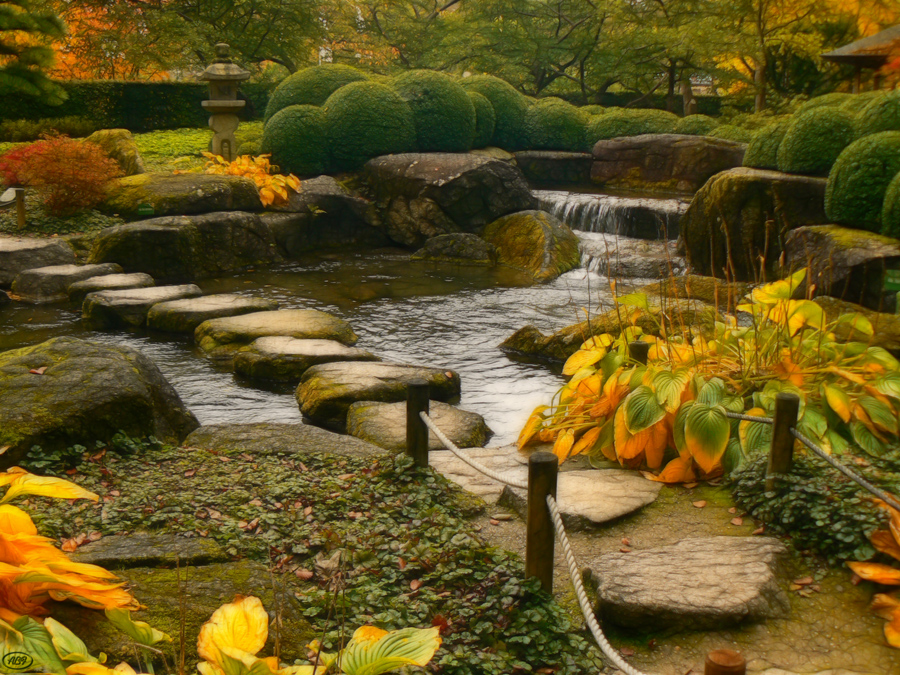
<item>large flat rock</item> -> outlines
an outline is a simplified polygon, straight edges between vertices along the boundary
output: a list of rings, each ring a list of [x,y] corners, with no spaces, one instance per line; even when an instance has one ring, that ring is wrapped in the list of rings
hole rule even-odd
[[[591,153],[540,150],[542,151],[527,150],[514,153],[516,164],[530,182],[542,185],[554,184],[569,185],[584,185],[589,184],[593,159]]]
[[[316,310],[294,309],[251,313],[240,316],[212,319],[199,325],[195,331],[195,339],[201,348],[211,356],[219,358],[231,358],[238,349],[262,337],[274,336],[304,339],[319,339],[334,340],[346,345],[354,345],[358,338],[348,323],[328,313]]]
[[[467,491],[476,495],[492,505],[499,500],[505,485],[474,469],[446,449],[429,452],[429,465],[446,478],[454,482]],[[527,457],[517,450],[516,446],[505,446],[501,447],[479,448],[465,449],[465,455],[501,475],[517,481],[527,481]]]
[[[361,457],[380,455],[384,453],[383,449],[353,437],[334,433],[311,425],[274,423],[252,423],[248,424],[227,424],[205,425],[192,432],[184,441],[184,447],[197,447],[212,450],[229,450],[238,449],[250,455],[331,455]]]
[[[81,304],[87,294],[97,291],[114,290],[122,290],[153,287],[155,283],[151,276],[144,273],[134,273],[130,274],[113,274],[97,277],[93,277],[71,284],[67,290],[71,302]]]
[[[458,400],[460,392],[460,380],[458,374],[450,370],[403,364],[375,362],[345,362],[319,365],[311,368],[304,373],[295,395],[302,412],[315,423],[340,432],[345,432],[347,415],[350,405],[359,401],[397,402],[406,400],[409,385],[413,380],[424,379],[430,384],[430,398],[450,403]]]
[[[217,562],[228,561],[229,557],[221,546],[211,539],[199,537],[189,538],[172,534],[159,534],[138,532],[132,534],[107,536],[79,548],[69,557],[76,562],[98,565],[111,570],[139,567],[157,567],[194,566]]]
[[[406,402],[384,403],[368,401],[361,401],[352,404],[348,410],[347,423],[347,433],[388,450],[397,451],[406,450]],[[459,448],[483,447],[492,434],[482,416],[442,402],[434,401],[429,404],[429,416],[449,439]],[[429,450],[438,450],[444,448],[444,444],[429,430]]]
[[[195,285],[166,286],[93,292],[86,296],[82,308],[83,319],[92,328],[107,328],[129,326],[140,326],[144,324],[150,308],[157,303],[186,298],[199,297],[203,292]]]
[[[17,237],[0,235],[0,286],[9,286],[20,272],[29,269],[57,265],[75,264],[75,255],[72,246],[62,240],[28,237]]]
[[[217,318],[242,315],[262,311],[273,311],[277,309],[277,302],[263,298],[233,294],[217,294],[206,296],[161,302],[151,307],[147,315],[147,327],[162,331],[192,333],[204,321]]]
[[[12,292],[17,295],[21,301],[35,304],[65,301],[68,297],[68,289],[70,285],[90,278],[121,273],[123,268],[114,263],[78,265],[71,264],[65,265],[57,265],[24,270],[17,275],[12,285]]]
[[[603,618],[620,626],[651,629],[702,630],[718,629],[745,621],[757,621],[784,615],[788,609],[787,597],[777,584],[775,571],[777,560],[787,550],[779,541],[769,538],[720,536],[716,537],[687,539],[673,545],[647,550],[602,555],[591,567],[597,579]]]
[[[141,218],[140,206],[149,207],[155,216],[198,214],[225,210],[246,211],[263,210],[255,183],[246,177],[195,173],[174,174],[170,173],[143,173],[115,180],[107,188],[107,198],[99,208],[105,212],[117,214],[127,219]]]
[[[376,361],[380,360],[377,356],[363,349],[348,346],[334,340],[312,339],[300,339],[284,336],[271,336],[257,339],[245,350],[235,353],[233,367],[235,372],[246,377],[282,381],[299,381],[304,372],[312,366],[327,363],[349,361]]]
[[[579,530],[587,529],[635,512],[655,501],[662,487],[661,483],[650,481],[633,471],[610,469],[606,470],[581,470],[561,472],[558,477],[557,500],[564,523],[568,529]],[[506,486],[499,501],[509,506],[524,518],[527,510],[527,497],[524,490]]]

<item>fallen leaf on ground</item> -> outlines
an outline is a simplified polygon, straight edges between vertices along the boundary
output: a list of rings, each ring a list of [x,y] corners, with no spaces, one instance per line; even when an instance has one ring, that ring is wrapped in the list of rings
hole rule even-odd
[[[300,568],[296,570],[295,575],[302,580],[309,580],[314,576],[313,572],[304,568]]]
[[[312,514],[313,509],[312,506],[307,506],[304,510],[304,515],[308,516]]]
[[[196,473],[196,469],[192,469],[184,472],[184,477],[191,477],[195,475]]]
[[[694,482],[690,483],[686,483],[682,486],[688,489],[692,489],[698,486],[698,483]]]
[[[736,526],[739,526],[743,524],[743,519],[739,517],[738,517],[731,519],[730,523]]]
[[[410,586],[411,590],[415,591],[422,587],[423,583],[421,580],[417,579],[410,581]]]
[[[39,375],[43,375],[47,368],[46,366],[37,369],[33,369],[29,370],[29,373],[32,374]]]
[[[729,513],[734,514],[737,512],[737,508],[736,507],[732,507],[728,509],[728,511]]]
[[[92,542],[97,541],[103,537],[102,533],[98,531],[92,531],[88,536],[88,540]]]
[[[635,652],[634,650],[628,647],[623,647],[619,649],[619,651],[623,656],[632,656],[636,653]]]
[[[499,521],[496,520],[492,518],[489,521],[491,525],[497,526],[499,525]]]
[[[793,583],[802,586],[811,585],[814,581],[812,577],[806,576],[807,577],[800,578],[793,581]]]
[[[492,519],[500,521],[509,521],[513,519],[511,514],[500,513],[502,514],[495,514],[491,516]]]
[[[753,535],[759,535],[764,533],[764,529],[763,525],[752,532]]]
[[[632,552],[632,549],[631,548],[623,547],[618,550],[622,553],[627,553]]]
[[[630,541],[627,537],[623,537],[621,540],[621,543],[625,546],[630,546]]]
[[[692,502],[692,505],[697,508],[702,508],[706,506],[707,505],[707,501],[703,500],[698,501]]]

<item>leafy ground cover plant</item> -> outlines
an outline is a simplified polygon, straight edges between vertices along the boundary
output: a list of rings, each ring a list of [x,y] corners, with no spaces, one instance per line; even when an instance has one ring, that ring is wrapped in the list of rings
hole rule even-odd
[[[252,179],[259,190],[259,195],[263,206],[286,203],[289,198],[289,191],[300,192],[301,184],[298,178],[292,174],[282,175],[278,173],[279,168],[270,164],[269,159],[270,155],[261,155],[254,157],[243,155],[230,162],[220,156],[207,152],[202,152],[203,156],[209,159],[204,173],[212,174],[242,176]]]

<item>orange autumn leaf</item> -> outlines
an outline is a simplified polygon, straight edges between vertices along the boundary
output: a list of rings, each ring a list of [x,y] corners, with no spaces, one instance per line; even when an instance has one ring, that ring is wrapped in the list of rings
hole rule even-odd
[[[519,435],[517,442],[517,447],[521,450],[532,442],[542,425],[544,420],[541,414],[549,408],[545,404],[535,408]]]
[[[601,427],[595,426],[588,430],[574,445],[570,453],[570,457],[578,455],[590,450],[594,446],[601,434]]]
[[[847,565],[862,579],[886,585],[900,585],[900,569],[877,563],[855,562],[848,562]]]
[[[875,594],[869,609],[875,615],[889,621],[893,618],[893,613],[900,608],[900,601],[892,594]]]
[[[640,459],[642,454],[651,468],[657,468],[661,465],[663,454],[667,444],[668,434],[665,419],[635,434],[631,434],[628,430],[625,421],[625,407],[621,406],[616,412],[614,423],[615,451],[620,461],[627,460]]]
[[[559,458],[560,463],[566,461],[569,457],[574,444],[574,431],[571,429],[567,429],[559,434],[556,441],[551,451]]]
[[[887,511],[890,517],[889,524],[890,530],[894,538],[898,542],[900,542],[900,512],[890,506],[884,501],[879,499],[875,499],[874,502],[878,507]]]
[[[803,369],[791,360],[790,356],[786,355],[781,362],[775,365],[774,369],[774,373],[777,378],[791,383],[798,387],[802,387],[804,383]]]
[[[676,483],[691,482],[697,479],[693,467],[693,459],[689,456],[679,456],[669,462],[663,470],[658,476],[648,473],[643,474],[649,479],[658,482],[669,483]]]
[[[900,562],[900,545],[889,530],[877,530],[870,535],[870,540],[875,548],[879,551],[889,555]]]

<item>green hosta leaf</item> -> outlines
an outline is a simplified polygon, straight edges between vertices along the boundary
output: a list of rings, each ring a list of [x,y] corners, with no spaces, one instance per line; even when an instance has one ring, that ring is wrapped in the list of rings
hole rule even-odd
[[[823,414],[811,406],[807,406],[802,417],[798,422],[797,427],[799,431],[808,437],[814,440],[822,439],[828,428],[827,420]]]
[[[889,371],[897,371],[900,367],[900,362],[884,348],[875,346],[871,346],[866,349],[865,353],[867,362],[872,362],[877,363],[883,366]]]
[[[633,390],[641,386],[646,372],[646,366],[635,366],[629,371],[628,380],[629,387]]]
[[[601,360],[599,365],[604,377],[604,380],[607,379],[621,367],[625,360],[623,356],[616,352],[610,352]]]
[[[880,393],[896,400],[900,400],[900,374],[896,373],[887,373],[871,382],[872,386]]]
[[[644,293],[633,293],[617,297],[616,302],[621,305],[639,308],[645,311],[649,311],[648,296]]]
[[[739,413],[743,412],[745,405],[743,397],[739,395],[728,395],[726,394],[721,401],[721,405],[726,408],[727,411],[735,413]]]
[[[61,660],[71,663],[96,662],[100,661],[91,655],[87,647],[82,640],[62,624],[51,618],[46,618],[44,622],[44,626],[50,635],[52,643]]]
[[[711,473],[718,465],[727,447],[730,431],[730,425],[724,409],[721,405],[709,406],[698,402],[692,407],[685,420],[684,439],[690,454],[705,473]]]
[[[687,417],[692,408],[696,405],[696,401],[688,401],[681,406],[676,414],[673,429],[673,435],[676,448],[680,453],[687,452],[687,446],[685,440],[685,425]]]
[[[172,638],[168,635],[154,628],[145,622],[131,620],[130,612],[120,609],[108,609],[104,611],[107,619],[118,629],[133,639],[137,643],[147,646],[152,646],[162,641],[172,642]]]
[[[767,411],[770,415],[773,414],[775,406],[775,399],[778,393],[782,392],[795,394],[799,397],[800,403],[798,413],[798,417],[802,417],[805,411],[806,401],[806,396],[805,392],[792,383],[781,380],[770,380],[759,394],[758,405]]]
[[[871,455],[876,456],[881,456],[885,451],[885,446],[865,425],[858,421],[854,421],[850,426],[852,436],[854,441],[862,450]]]
[[[737,438],[730,438],[727,445],[725,452],[722,457],[721,463],[726,474],[730,473],[740,467],[744,461],[744,455],[742,451],[740,443]]]
[[[665,410],[658,402],[655,394],[649,386],[641,385],[628,394],[624,401],[624,413],[625,425],[629,432],[634,435],[660,421],[665,415]]]
[[[672,412],[678,409],[681,403],[682,396],[690,381],[690,374],[687,370],[675,371],[664,370],[655,375],[652,382],[652,386],[656,393],[657,400],[667,411]]]
[[[834,323],[834,327],[845,325],[861,335],[870,336],[874,334],[874,327],[870,320],[864,315],[858,312],[841,315]]]
[[[342,651],[339,660],[341,671],[347,675],[380,675],[407,665],[425,666],[430,660],[441,643],[438,628],[424,629],[408,628],[387,633],[371,627],[363,627],[356,631],[347,647]]]
[[[36,665],[40,664],[46,672],[54,673],[56,675],[65,675],[65,667],[55,648],[48,630],[42,625],[30,617],[24,616],[14,622],[12,626],[22,635],[21,650],[33,658]]]
[[[724,382],[718,378],[712,378],[700,389],[696,400],[698,404],[709,406],[714,406],[720,404],[725,396],[726,391]]]
[[[862,396],[857,401],[858,405],[862,408],[877,428],[897,436],[898,430],[898,424],[896,415],[890,406],[875,398],[870,396]]]
[[[744,454],[749,457],[754,457],[768,452],[771,446],[772,434],[772,425],[758,422],[741,421],[739,425],[739,438]],[[749,413],[754,415],[754,410]]]
[[[832,454],[841,455],[850,447],[850,443],[843,436],[833,429],[829,429],[824,436],[823,441],[829,448]]]

